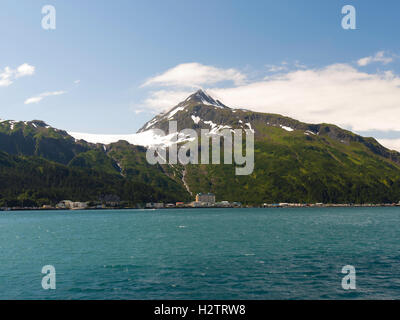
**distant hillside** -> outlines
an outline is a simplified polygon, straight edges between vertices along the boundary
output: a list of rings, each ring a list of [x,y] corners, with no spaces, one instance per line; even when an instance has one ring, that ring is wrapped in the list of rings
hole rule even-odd
[[[54,204],[63,199],[70,199],[76,201],[96,201],[105,195],[114,195],[131,205],[148,202],[160,201],[167,202],[186,201],[190,200],[189,195],[179,179],[167,174],[168,170],[160,167],[150,166],[145,160],[145,149],[141,147],[136,147],[122,141],[108,146],[91,144],[84,141],[77,141],[64,131],[53,128],[41,121],[24,122],[2,121],[0,125],[0,207],[6,205],[31,205]]]

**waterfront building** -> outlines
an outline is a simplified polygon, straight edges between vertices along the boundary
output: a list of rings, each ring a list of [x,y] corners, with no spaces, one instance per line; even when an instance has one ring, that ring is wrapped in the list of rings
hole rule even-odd
[[[164,203],[146,203],[146,208],[151,209],[159,209],[164,208]]]
[[[204,193],[198,193],[196,196],[196,202],[202,202],[211,204],[215,204],[215,195],[212,193],[202,194]]]

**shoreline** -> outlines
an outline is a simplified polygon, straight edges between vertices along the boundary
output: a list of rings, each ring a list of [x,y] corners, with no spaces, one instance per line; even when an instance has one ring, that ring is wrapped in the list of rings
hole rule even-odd
[[[296,204],[253,206],[230,207],[228,206],[213,206],[195,207],[189,206],[175,207],[153,208],[124,207],[91,208],[72,209],[62,208],[30,208],[26,207],[22,208],[18,207],[12,208],[0,208],[0,211],[8,212],[11,211],[93,211],[116,210],[146,210],[150,211],[159,210],[182,209],[264,209],[301,208],[365,208],[388,207],[400,207],[400,203],[396,203],[394,204],[320,204],[316,205],[314,204],[300,205]]]

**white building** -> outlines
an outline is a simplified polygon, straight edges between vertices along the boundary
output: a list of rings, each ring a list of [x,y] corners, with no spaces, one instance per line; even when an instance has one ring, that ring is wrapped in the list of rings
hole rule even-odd
[[[211,193],[204,194],[202,193],[198,193],[196,196],[196,202],[202,202],[212,204],[216,203],[215,202],[215,195]]]
[[[57,208],[66,209],[84,209],[88,207],[88,204],[85,202],[74,202],[70,200],[64,200],[62,201],[56,205]]]

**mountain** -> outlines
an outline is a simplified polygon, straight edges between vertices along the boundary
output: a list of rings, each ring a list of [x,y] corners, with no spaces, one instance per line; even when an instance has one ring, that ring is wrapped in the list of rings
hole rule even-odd
[[[32,156],[38,156],[64,164],[66,164],[74,158],[79,153],[90,150],[90,146],[87,142],[83,141],[76,142],[74,138],[70,136],[67,132],[53,128],[42,121],[36,120],[27,122],[27,121],[0,120],[0,150],[13,155],[18,155],[20,154]]]
[[[172,202],[179,201],[190,201],[196,192],[214,192],[218,201],[239,201],[245,204],[292,202],[312,203],[316,202],[333,203],[391,203],[400,201],[400,153],[386,149],[374,139],[360,136],[331,124],[308,124],[281,115],[255,112],[244,109],[232,109],[200,89],[171,109],[154,117],[135,134],[110,136],[69,133],[52,127],[41,121],[20,122],[0,120],[0,205],[6,203],[54,203],[63,199],[95,201],[107,194],[115,196],[130,204],[154,201]],[[150,165],[146,160],[146,147],[153,145],[171,146],[171,137],[159,135],[157,128],[168,134],[169,120],[177,121],[178,130],[189,128],[196,130],[209,129],[211,134],[217,135],[223,129],[251,129],[255,136],[255,168],[251,175],[235,176],[235,165]],[[188,138],[180,135],[178,143],[184,143]]]
[[[179,127],[184,128],[188,128],[193,127],[193,123],[198,124],[196,113],[203,111],[207,113],[215,109],[220,111],[222,113],[226,112],[230,113],[232,110],[219,101],[214,99],[202,90],[199,90],[191,95],[185,100],[165,113],[162,113],[156,116],[144,125],[137,133],[142,133],[154,129],[161,129],[168,133],[168,121],[173,120],[178,121]],[[208,118],[213,118],[219,113],[210,113]],[[214,119],[218,121],[222,119]]]
[[[157,199],[164,199],[164,201],[170,201],[166,195],[158,189],[154,188],[144,183],[126,179],[120,176],[92,169],[84,169],[69,167],[55,162],[49,161],[41,157],[13,156],[0,151],[0,207],[9,206],[37,207],[47,204],[55,204],[61,200],[66,199],[71,199],[75,201],[98,201],[103,202],[101,198],[110,197],[119,199],[128,205],[134,205]]]
[[[121,141],[106,146],[102,144],[95,144],[74,138],[66,132],[52,127],[41,121],[24,121],[0,120],[0,207],[6,205],[26,205],[30,204],[41,205],[50,203],[54,204],[64,199],[69,199],[77,201],[97,201],[105,195],[110,195],[132,205],[148,202],[161,201],[166,202],[187,201],[191,198],[179,177],[171,169],[158,166],[151,166],[146,161],[146,149]]]
[[[255,135],[255,170],[250,176],[235,176],[234,165],[187,165],[185,169],[186,185],[192,193],[203,192],[214,192],[219,200],[240,201],[244,203],[308,202],[357,203],[370,202],[374,203],[395,202],[400,201],[400,153],[386,149],[374,139],[360,136],[331,124],[308,124],[281,115],[255,112],[243,109],[231,109],[200,90],[167,112],[156,116],[142,127],[138,132],[142,133],[157,129],[161,129],[168,133],[168,120],[177,120],[178,130],[189,128],[197,130],[209,129],[213,135],[226,128],[244,128],[253,130]]]
[[[156,116],[144,125],[137,133],[143,133],[148,132],[154,129],[161,129],[168,133],[168,121],[173,120],[178,122],[178,130],[185,128],[198,129],[209,129],[213,133],[217,133],[221,130],[226,128],[239,129],[255,129],[255,139],[261,141],[268,138],[267,131],[273,128],[278,128],[280,132],[293,132],[294,135],[300,132],[309,137],[307,140],[322,138],[329,138],[347,145],[354,143],[361,143],[373,153],[382,156],[395,162],[400,164],[400,153],[395,151],[389,150],[381,145],[373,138],[367,138],[360,136],[331,124],[309,124],[276,114],[261,113],[243,109],[233,109],[226,106],[219,101],[215,100],[202,90],[199,90],[177,105],[167,112]]]

